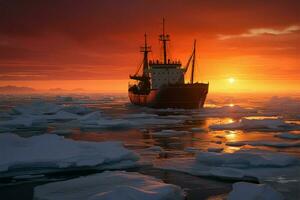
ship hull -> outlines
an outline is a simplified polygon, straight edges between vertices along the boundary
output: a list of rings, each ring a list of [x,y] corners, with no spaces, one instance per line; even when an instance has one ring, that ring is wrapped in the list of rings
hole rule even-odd
[[[131,91],[128,92],[129,98],[131,102],[136,105],[149,107],[156,108],[177,108],[192,109],[199,108],[203,107],[208,91],[208,84],[202,83],[196,83],[192,84],[188,84],[174,85],[166,86],[156,90],[151,90],[149,94],[137,94]]]

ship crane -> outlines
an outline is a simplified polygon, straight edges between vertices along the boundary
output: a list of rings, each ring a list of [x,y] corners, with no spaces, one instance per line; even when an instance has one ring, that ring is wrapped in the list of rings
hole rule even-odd
[[[192,54],[189,59],[187,63],[185,69],[184,67],[184,71],[185,75],[188,70],[190,65],[192,65],[192,70],[191,72],[190,83],[192,83],[193,85],[194,81],[194,75],[195,67],[196,51],[196,40],[194,40],[194,45]]]

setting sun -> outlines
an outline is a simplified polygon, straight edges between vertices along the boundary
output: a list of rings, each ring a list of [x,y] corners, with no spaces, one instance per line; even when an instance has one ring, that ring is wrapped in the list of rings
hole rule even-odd
[[[231,84],[235,83],[235,79],[231,77],[229,79],[228,77],[228,82]]]

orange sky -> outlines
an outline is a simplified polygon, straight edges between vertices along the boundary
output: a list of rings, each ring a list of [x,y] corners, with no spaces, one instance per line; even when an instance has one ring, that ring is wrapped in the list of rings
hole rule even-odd
[[[81,88],[88,91],[111,92],[127,92],[128,73],[134,73],[142,58],[138,48],[143,41],[144,32],[148,33],[153,52],[150,57],[155,58],[160,57],[160,48],[157,35],[161,32],[161,20],[164,15],[166,19],[166,28],[171,37],[169,52],[172,58],[181,60],[185,64],[192,50],[193,39],[197,39],[198,47],[197,52],[198,80],[210,82],[210,92],[300,92],[300,62],[299,58],[300,48],[300,2],[295,0],[283,0],[257,1],[253,0],[237,1],[220,0],[216,1],[142,0],[123,1],[119,0],[105,1],[55,0],[35,1],[8,0],[0,2],[0,86],[8,85],[27,86],[37,89],[46,90],[50,88],[59,88],[68,89]],[[231,77],[235,79],[234,84],[227,81]]]

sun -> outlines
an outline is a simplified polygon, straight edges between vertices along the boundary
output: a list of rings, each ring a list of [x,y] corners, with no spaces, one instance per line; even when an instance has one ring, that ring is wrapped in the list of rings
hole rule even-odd
[[[227,81],[231,84],[234,84],[236,80],[234,79],[236,78],[231,77],[227,79],[229,80]]]

